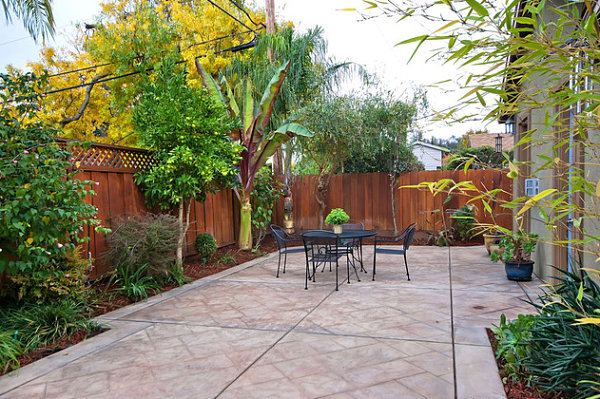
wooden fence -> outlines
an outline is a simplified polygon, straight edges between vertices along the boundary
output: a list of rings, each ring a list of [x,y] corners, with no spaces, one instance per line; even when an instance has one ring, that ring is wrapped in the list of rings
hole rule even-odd
[[[134,181],[134,172],[151,165],[152,159],[149,151],[127,147],[97,144],[89,148],[71,147],[73,162],[81,172],[75,176],[80,180],[92,180],[99,183],[93,188],[97,195],[88,197],[86,201],[98,208],[98,216],[104,227],[111,227],[115,219],[158,210],[147,208],[143,194]],[[184,255],[195,254],[195,236],[201,232],[208,232],[214,236],[219,247],[235,243],[234,203],[232,191],[227,189],[208,196],[204,203],[193,202],[190,218],[191,225],[186,237]],[[90,237],[90,241],[84,248],[95,260],[91,278],[95,278],[106,272],[108,265],[102,256],[106,250],[106,236],[95,232],[93,228],[87,228],[84,234]]]
[[[432,212],[443,207],[446,214],[466,204],[470,197],[463,195],[454,195],[449,202],[443,204],[447,195],[441,194],[434,196],[430,191],[411,188],[399,188],[408,185],[415,185],[421,182],[431,182],[446,178],[458,181],[470,180],[480,189],[489,190],[499,188],[507,192],[498,199],[508,200],[512,198],[512,180],[505,175],[507,171],[493,170],[470,170],[466,172],[462,171],[428,171],[407,173],[398,176],[395,203],[397,226],[401,228],[415,222],[421,230],[439,231],[443,229],[442,212]],[[331,209],[341,207],[354,219],[363,221],[366,228],[382,231],[393,231],[393,225],[389,176],[383,173],[335,175],[331,177],[328,194],[326,215]],[[294,205],[294,221],[296,229],[301,230],[319,227],[319,206],[315,198],[315,192],[317,185],[317,176],[297,176],[292,183],[292,189]],[[496,203],[491,204],[492,214],[484,212],[481,200],[473,201],[478,221],[488,223],[495,223],[507,228],[512,228],[512,212]]]

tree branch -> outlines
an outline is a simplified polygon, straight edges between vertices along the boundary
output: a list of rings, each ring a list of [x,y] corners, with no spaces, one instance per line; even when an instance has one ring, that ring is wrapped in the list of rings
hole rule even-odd
[[[105,74],[99,75],[93,78],[89,85],[86,89],[86,93],[85,98],[80,108],[76,114],[71,117],[67,117],[63,115],[63,119],[58,123],[64,128],[68,124],[75,121],[79,120],[82,116],[89,102],[92,90],[96,82],[101,79],[108,76],[109,74]]]

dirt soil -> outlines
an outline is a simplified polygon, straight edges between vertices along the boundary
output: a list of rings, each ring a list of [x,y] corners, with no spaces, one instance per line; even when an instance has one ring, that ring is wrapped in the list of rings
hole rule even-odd
[[[504,389],[508,399],[569,399],[563,392],[551,391],[543,391],[540,389],[533,386],[528,386],[523,382],[515,382],[512,378],[507,376],[504,370],[505,362],[501,359],[496,359],[496,361],[500,377],[504,385]],[[486,329],[494,354],[496,353],[497,343],[495,336],[491,329]]]

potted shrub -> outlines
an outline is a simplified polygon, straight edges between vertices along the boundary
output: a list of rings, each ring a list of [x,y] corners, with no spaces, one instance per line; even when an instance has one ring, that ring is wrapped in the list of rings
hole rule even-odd
[[[501,260],[505,262],[505,268],[508,280],[521,281],[527,281],[531,280],[534,261],[531,260],[530,256],[533,252],[537,243],[538,235],[534,233],[528,233],[522,230],[520,230],[515,233],[510,235],[506,234],[501,238],[498,244],[499,250],[495,250],[491,254],[492,261]],[[501,254],[500,250],[504,250]]]
[[[324,222],[328,225],[333,225],[333,232],[339,235],[342,231],[342,225],[348,222],[350,218],[348,214],[341,208],[336,208],[331,210]]]

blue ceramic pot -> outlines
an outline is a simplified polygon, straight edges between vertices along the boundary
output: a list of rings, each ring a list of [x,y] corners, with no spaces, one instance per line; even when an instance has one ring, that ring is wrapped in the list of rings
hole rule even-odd
[[[505,269],[507,276],[508,280],[519,281],[530,281],[531,279],[533,269],[534,261],[527,261],[522,263],[510,262],[505,262]]]

